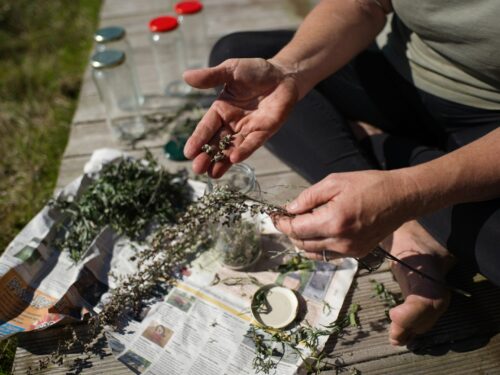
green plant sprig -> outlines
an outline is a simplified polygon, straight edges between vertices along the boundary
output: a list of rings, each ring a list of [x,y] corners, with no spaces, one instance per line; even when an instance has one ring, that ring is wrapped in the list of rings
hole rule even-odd
[[[319,341],[321,337],[334,335],[340,337],[344,332],[347,327],[359,327],[359,321],[357,314],[359,310],[359,305],[353,303],[345,316],[326,326],[320,327],[312,327],[307,321],[296,327],[290,330],[274,330],[264,327],[257,327],[252,324],[246,336],[253,341],[255,347],[256,355],[253,361],[253,366],[257,373],[261,373],[268,374],[277,368],[286,351],[292,351],[301,358],[308,373],[313,373],[318,374],[326,369],[332,369],[332,364],[328,362],[328,355],[319,349]]]
[[[394,307],[401,303],[400,297],[396,294],[387,289],[384,284],[373,279],[369,280],[372,284],[372,285],[375,296],[379,298],[384,304],[386,317],[390,320],[389,311]]]

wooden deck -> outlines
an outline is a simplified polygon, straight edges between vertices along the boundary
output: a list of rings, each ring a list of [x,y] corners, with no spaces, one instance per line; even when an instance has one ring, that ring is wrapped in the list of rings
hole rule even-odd
[[[328,344],[328,349],[336,357],[337,363],[346,366],[346,373],[355,367],[363,374],[500,374],[500,290],[492,287],[487,281],[472,283],[466,269],[458,268],[454,273],[454,284],[472,292],[474,296],[470,299],[454,295],[451,307],[432,331],[419,339],[413,348],[394,348],[389,345],[387,339],[388,322],[385,317],[383,302],[375,298],[370,280],[382,281],[392,292],[399,292],[398,288],[386,266],[372,274],[359,275],[346,301],[346,306],[353,302],[362,306],[359,315],[361,328],[351,330],[341,338]],[[146,146],[170,168],[189,167],[189,162],[175,163],[167,161],[163,156],[164,134],[142,141],[133,149],[129,145],[113,142],[105,125],[104,113],[88,70],[85,74],[77,110],[74,116],[70,138],[61,166],[57,187],[63,186],[81,173],[83,166],[94,149],[102,147],[117,147],[138,155],[142,153],[142,148]],[[148,96],[148,111],[169,111],[182,103],[178,100],[166,100],[160,96],[148,40],[147,22],[153,17],[165,12],[170,1],[158,0],[105,0],[102,7],[100,25],[120,25],[126,28],[134,52],[143,91]],[[240,30],[256,30],[286,28],[295,28],[299,23],[309,2],[305,0],[204,0],[208,24],[208,32],[211,43],[224,34]],[[271,192],[274,199],[280,198],[279,203],[294,196],[301,187],[307,186],[307,182],[263,148],[249,159],[248,163],[254,168],[263,191]],[[50,353],[60,330],[56,328],[20,336],[13,374],[22,374],[44,354]],[[85,374],[120,373],[131,373],[127,368],[107,353],[101,359],[98,355],[92,359],[92,365],[84,369]],[[67,373],[69,369],[63,366],[46,370],[50,374]],[[292,185],[295,189],[284,189],[282,185]]]

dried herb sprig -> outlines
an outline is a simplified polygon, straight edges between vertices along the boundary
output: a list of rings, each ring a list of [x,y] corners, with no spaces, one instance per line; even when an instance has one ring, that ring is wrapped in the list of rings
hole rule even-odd
[[[190,203],[191,191],[187,182],[187,171],[171,173],[158,165],[151,153],[147,151],[144,160],[134,160],[124,158],[118,162],[106,164],[95,179],[80,197],[60,197],[51,201],[49,205],[60,210],[66,217],[59,229],[65,229],[62,237],[56,241],[55,246],[64,251],[68,251],[73,259],[77,261],[81,258],[82,252],[87,249],[98,234],[107,225],[111,226],[118,234],[126,236],[135,241],[141,239],[146,233],[148,226],[152,224],[162,226],[174,222],[177,215]]]
[[[293,353],[303,360],[306,369],[308,373],[319,373],[327,368],[331,368],[332,364],[327,362],[328,358],[327,354],[319,350],[319,341],[322,336],[341,336],[346,328],[350,326],[355,327],[359,327],[359,321],[357,315],[360,306],[356,304],[352,304],[344,317],[326,326],[318,328],[313,327],[306,322],[290,330],[282,331],[252,325],[246,335],[249,338],[253,341],[255,347],[256,355],[253,362],[253,366],[257,373],[261,373],[268,374],[275,370],[283,357],[289,352]]]

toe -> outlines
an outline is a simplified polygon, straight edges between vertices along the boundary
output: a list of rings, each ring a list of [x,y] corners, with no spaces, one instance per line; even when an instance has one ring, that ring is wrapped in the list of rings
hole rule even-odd
[[[400,311],[405,306],[401,305],[390,310],[389,314],[392,322],[391,323],[389,331],[389,341],[391,345],[396,346],[402,346],[409,342],[415,335],[411,328],[411,323],[406,319],[401,318],[406,318],[405,313]]]

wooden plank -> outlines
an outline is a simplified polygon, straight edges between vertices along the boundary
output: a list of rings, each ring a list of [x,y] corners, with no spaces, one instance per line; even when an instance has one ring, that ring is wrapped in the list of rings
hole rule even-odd
[[[476,350],[471,352],[464,353],[458,348],[453,349],[446,345],[435,347],[437,353],[441,352],[440,354],[432,355],[415,355],[411,353],[405,353],[375,360],[356,364],[353,366],[363,374],[377,375],[396,374],[412,374],[416,375],[439,374],[467,375],[472,374],[480,374],[489,375],[500,374],[500,335],[495,335],[490,341],[487,337],[482,338],[489,341],[482,341],[481,338],[477,338],[466,340],[460,343],[465,346],[484,345]]]
[[[351,329],[340,339],[330,341],[327,350],[342,359],[343,363],[348,366],[353,366],[357,368],[359,363],[370,363],[371,368],[364,365],[363,369],[369,369],[370,375],[372,369],[383,369],[388,358],[398,357],[404,354],[406,368],[400,372],[389,371],[384,373],[413,373],[412,362],[417,361],[431,361],[431,357],[423,354],[432,353],[437,354],[447,347],[449,351],[461,351],[461,358],[467,358],[470,363],[480,360],[492,361],[489,349],[482,350],[476,343],[486,345],[485,338],[496,337],[500,331],[500,291],[488,282],[472,283],[466,287],[474,296],[470,299],[457,295],[452,296],[452,301],[449,309],[430,332],[421,336],[408,348],[393,348],[387,341],[389,322],[386,318],[384,304],[375,297],[370,280],[375,280],[382,283],[391,291],[400,293],[399,287],[388,271],[366,275],[357,278],[356,285],[347,298],[344,308],[348,307],[351,302],[359,304],[361,308],[359,315],[361,329]],[[469,273],[465,265],[455,271],[456,278],[462,278]],[[494,362],[500,369],[500,360],[496,358]],[[397,359],[398,366],[403,366]],[[418,366],[425,366],[422,362]],[[422,360],[423,355],[426,359]]]

